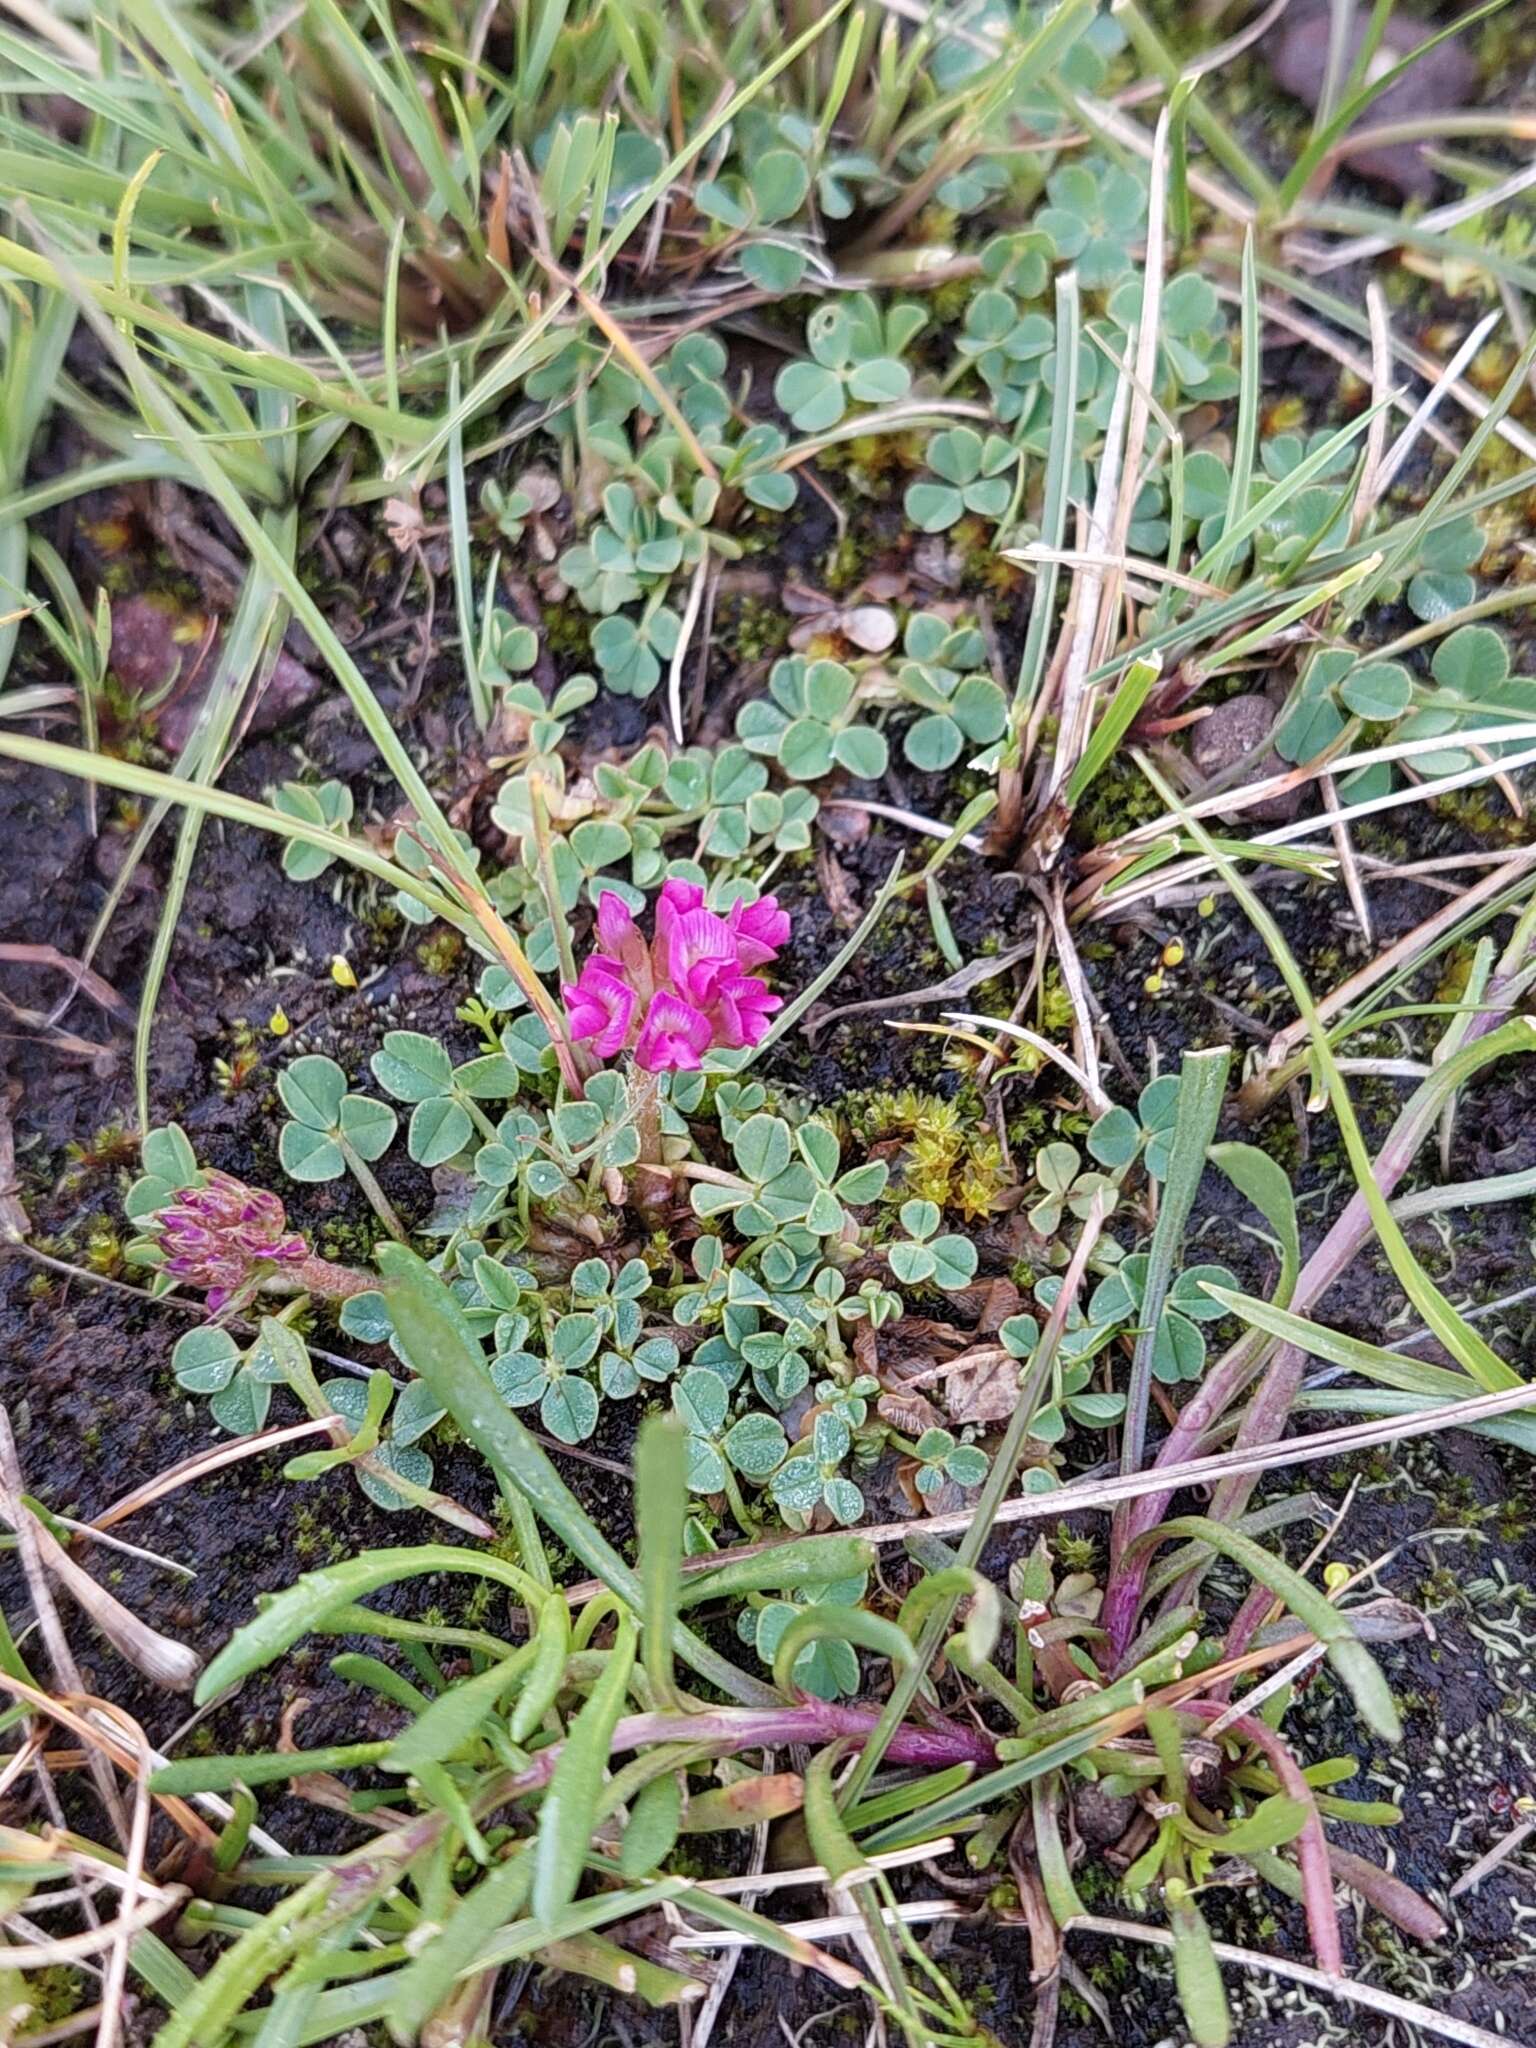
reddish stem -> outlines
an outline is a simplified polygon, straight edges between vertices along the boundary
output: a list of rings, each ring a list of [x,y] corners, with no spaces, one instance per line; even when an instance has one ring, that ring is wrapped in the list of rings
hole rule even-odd
[[[879,1709],[808,1699],[797,1705],[762,1709],[711,1709],[688,1715],[649,1713],[628,1716],[617,1722],[610,1745],[613,1753],[666,1742],[710,1745],[723,1753],[793,1744],[823,1744],[840,1738],[859,1746],[880,1721]],[[964,1761],[990,1768],[997,1760],[992,1737],[946,1721],[927,1727],[904,1724],[889,1741],[885,1754],[894,1763],[939,1769]],[[550,1744],[507,1787],[508,1798],[547,1784],[563,1744]]]
[[[1227,1728],[1262,1751],[1286,1794],[1302,1803],[1308,1815],[1295,1846],[1311,1945],[1319,1968],[1336,1977],[1344,1974],[1337,1910],[1334,1898],[1328,1846],[1311,1788],[1285,1742],[1256,1716],[1240,1714],[1227,1721]],[[1207,1721],[1225,1720],[1231,1710],[1218,1701],[1185,1700],[1175,1711]]]
[[[1114,1669],[1135,1634],[1151,1554],[1134,1552],[1136,1539],[1161,1523],[1172,1497],[1172,1490],[1148,1494],[1126,1504],[1114,1525],[1110,1568],[1100,1620],[1106,1632],[1105,1667]],[[1249,1332],[1222,1357],[1178,1415],[1153,1462],[1158,1468],[1196,1457],[1201,1439],[1246,1390],[1272,1346],[1256,1347]],[[1372,1229],[1370,1209],[1358,1188],[1302,1268],[1289,1307],[1297,1315],[1306,1315],[1349,1266]],[[1440,1111],[1421,1090],[1405,1104],[1373,1163],[1373,1176],[1382,1196],[1389,1197],[1412,1162]],[[1252,1446],[1276,1440],[1283,1430],[1299,1379],[1296,1367],[1278,1358],[1255,1401],[1261,1406],[1247,1441]],[[1504,1022],[1503,1001],[1521,962],[1511,959],[1519,933],[1485,992],[1489,1008],[1472,1018],[1462,1045],[1471,1044]],[[1229,1481],[1220,1495],[1222,1516],[1229,1520],[1241,1513],[1253,1481]]]

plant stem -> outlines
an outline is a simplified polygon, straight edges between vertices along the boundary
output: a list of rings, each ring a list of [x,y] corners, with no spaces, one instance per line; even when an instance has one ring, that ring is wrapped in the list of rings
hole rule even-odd
[[[396,1213],[370,1169],[338,1130],[333,1134],[349,1170],[377,1215],[393,1238],[403,1244],[409,1241]]]

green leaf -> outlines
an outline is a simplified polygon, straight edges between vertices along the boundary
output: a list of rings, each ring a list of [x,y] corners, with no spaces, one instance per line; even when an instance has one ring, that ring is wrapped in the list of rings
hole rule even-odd
[[[804,159],[789,149],[769,149],[751,164],[749,183],[760,220],[778,223],[795,215],[804,203],[809,187],[809,174]]]
[[[754,1184],[761,1186],[785,1171],[791,1159],[791,1138],[788,1125],[780,1118],[759,1112],[748,1118],[741,1126],[733,1142],[735,1157],[743,1175]]]
[[[340,1105],[339,1126],[341,1135],[355,1154],[365,1162],[376,1161],[387,1151],[395,1136],[398,1126],[398,1119],[393,1109],[371,1097],[358,1094],[347,1094]]]
[[[1174,1098],[1161,1098],[1152,1106],[1156,1115],[1171,1114],[1176,1103],[1178,1117],[1171,1136],[1167,1174],[1150,1245],[1140,1305],[1140,1324],[1135,1341],[1122,1440],[1121,1470],[1130,1473],[1141,1468],[1152,1375],[1177,1370],[1182,1377],[1191,1362],[1191,1347],[1163,1310],[1205,1163],[1205,1155],[1219,1119],[1231,1057],[1229,1047],[1184,1053]],[[1185,1325],[1199,1343],[1200,1358],[1195,1373],[1203,1367],[1204,1345],[1193,1325]],[[1142,1092],[1142,1115],[1147,1120],[1148,1100],[1155,1083]]]
[[[271,1400],[271,1386],[248,1372],[243,1372],[210,1398],[210,1413],[219,1426],[234,1435],[248,1435],[259,1431],[265,1423]]]
[[[563,1374],[548,1383],[540,1403],[540,1416],[546,1430],[561,1442],[575,1444],[586,1440],[595,1430],[600,1412],[598,1392],[585,1379]]]
[[[821,1181],[830,1184],[836,1175],[840,1157],[840,1145],[836,1134],[828,1125],[812,1120],[801,1126],[796,1135],[796,1142],[804,1156]]]
[[[602,1326],[597,1316],[586,1310],[567,1314],[555,1321],[550,1336],[550,1355],[565,1372],[576,1372],[585,1368],[596,1355],[602,1336]]]
[[[932,534],[944,531],[958,522],[964,513],[965,507],[960,491],[952,485],[919,481],[908,486],[904,501],[908,519],[923,532]]]
[[[139,1154],[144,1175],[163,1181],[174,1192],[197,1183],[200,1169],[192,1145],[180,1126],[173,1123],[146,1132]]]
[[[419,1775],[423,1766],[445,1762],[459,1754],[472,1741],[531,1658],[531,1646],[525,1646],[511,1656],[452,1686],[432,1700],[391,1745],[382,1767],[409,1776]]]
[[[471,1118],[464,1107],[450,1096],[439,1095],[419,1102],[412,1113],[408,1134],[408,1148],[411,1158],[423,1167],[430,1168],[443,1164],[463,1150],[469,1141],[473,1130]]]
[[[385,1033],[380,1050],[374,1053],[370,1062],[372,1072],[381,1086],[398,1100],[417,1104],[445,1091],[452,1082],[452,1065],[446,1050],[434,1039],[416,1031],[396,1030]]]
[[[766,1481],[784,1460],[789,1447],[783,1428],[775,1419],[761,1412],[752,1412],[742,1417],[727,1433],[722,1441],[722,1449],[733,1465],[747,1477],[759,1482]]]
[[[694,1435],[707,1440],[723,1427],[728,1407],[728,1391],[719,1374],[704,1368],[692,1368],[682,1376],[673,1389],[674,1406],[684,1425]]]
[[[1206,1346],[1202,1334],[1194,1323],[1171,1307],[1165,1307],[1157,1325],[1151,1351],[1151,1369],[1155,1377],[1164,1384],[1196,1380],[1203,1372],[1206,1359]]]
[[[1175,1985],[1194,2048],[1225,2048],[1231,2037],[1230,2014],[1211,1937],[1201,1912],[1183,1881],[1171,1877],[1164,1892],[1173,1940]]]
[[[522,1079],[517,1064],[503,1054],[487,1054],[464,1063],[453,1073],[452,1082],[455,1091],[476,1100],[505,1100],[517,1095]]]
[[[1432,662],[1432,672],[1439,683],[1472,699],[1476,699],[1496,689],[1509,675],[1509,658],[1505,642],[1500,634],[1488,626],[1469,625],[1460,628],[1441,641]]]
[[[1304,1578],[1248,1535],[1202,1516],[1173,1517],[1137,1544],[1181,1538],[1206,1544],[1241,1567],[1253,1580],[1275,1594],[1327,1649],[1328,1657],[1368,1726],[1386,1741],[1395,1743],[1401,1739],[1401,1721],[1390,1689],[1377,1664],[1344,1613]]]
[[[584,1870],[592,1834],[599,1816],[612,1737],[624,1705],[634,1660],[637,1628],[630,1612],[620,1610],[614,1643],[588,1701],[574,1720],[558,1758],[539,1814],[531,1903],[534,1919],[546,1926],[574,1899]]]
[[[345,1157],[336,1141],[324,1133],[298,1122],[284,1124],[279,1135],[279,1160],[284,1170],[294,1180],[306,1183],[324,1182],[338,1178],[346,1172]]]
[[[1384,722],[1397,719],[1407,710],[1412,698],[1412,680],[1405,668],[1394,662],[1367,662],[1352,670],[1340,687],[1340,697],[1350,711],[1365,719]]]
[[[978,1260],[977,1248],[970,1239],[958,1234],[946,1234],[933,1240],[927,1248],[934,1261],[933,1282],[942,1289],[952,1291],[966,1287],[975,1276]]]
[[[1096,1162],[1107,1169],[1114,1170],[1128,1166],[1135,1156],[1140,1144],[1140,1126],[1136,1118],[1122,1106],[1113,1105],[1094,1121],[1086,1139],[1087,1149]]]
[[[335,1061],[323,1055],[305,1055],[291,1063],[278,1078],[278,1094],[285,1108],[300,1124],[316,1131],[327,1132],[335,1128],[347,1087],[346,1075]]]
[[[206,1667],[193,1696],[202,1705],[273,1661],[338,1608],[351,1606],[383,1588],[414,1577],[443,1572],[460,1572],[489,1579],[511,1590],[519,1600],[541,1600],[543,1592],[520,1569],[492,1555],[457,1546],[434,1544],[368,1551],[335,1566],[302,1575],[296,1583],[270,1599],[253,1620],[240,1629]]]
[[[780,1691],[788,1693],[794,1666],[805,1646],[826,1639],[833,1639],[865,1648],[903,1667],[915,1662],[914,1645],[897,1623],[861,1608],[830,1604],[820,1604],[796,1613],[786,1626],[773,1655],[774,1680]]]
[[[846,403],[842,381],[833,371],[816,362],[796,362],[785,366],[775,379],[774,394],[777,403],[790,417],[795,427],[803,433],[820,433],[836,425],[842,418]]]
[[[795,290],[801,283],[807,267],[807,258],[801,250],[776,242],[758,241],[742,248],[737,259],[744,276],[761,290],[780,298]],[[758,502],[783,511],[792,502],[796,492],[790,478],[769,476],[750,479],[746,485],[746,494]],[[772,490],[771,486],[787,486],[787,496]]]
[[[455,1903],[433,1935],[405,1969],[390,1974],[387,2017],[393,2038],[414,2041],[444,2004],[458,1980],[497,1933],[520,1914],[530,1889],[533,1859],[522,1844],[509,1857],[493,1866],[474,1888]]]
[[[927,1245],[898,1241],[888,1248],[887,1257],[893,1274],[902,1284],[912,1286],[920,1285],[932,1278],[937,1262],[933,1253]]]
[[[803,718],[791,721],[783,730],[776,749],[781,768],[792,779],[803,781],[819,780],[829,773],[834,763],[834,735],[827,726],[816,720]]]
[[[681,1781],[677,1770],[672,1770],[648,1782],[630,1806],[630,1816],[621,1841],[619,1860],[621,1872],[631,1883],[656,1870],[674,1848],[680,1831],[682,1815]]]
[[[896,403],[908,396],[911,386],[911,376],[905,365],[891,357],[879,357],[856,365],[849,374],[848,387],[850,395],[862,403],[877,405]]]
[[[889,1178],[889,1167],[885,1161],[874,1161],[851,1169],[836,1181],[833,1190],[840,1202],[854,1206],[861,1206],[877,1201],[884,1192]]]
[[[835,760],[858,780],[877,781],[886,773],[889,760],[888,746],[883,734],[872,727],[857,724],[845,727],[834,735],[832,751]]]
[[[1210,1146],[1207,1157],[1263,1216],[1280,1243],[1280,1268],[1272,1299],[1283,1308],[1289,1303],[1300,1268],[1301,1252],[1295,1198],[1289,1175],[1274,1159],[1257,1147],[1240,1143],[1227,1143]]]
[[[230,1384],[241,1359],[240,1348],[226,1329],[209,1327],[190,1330],[177,1341],[172,1354],[172,1368],[178,1384],[191,1394],[206,1395],[218,1393]]]
[[[673,1671],[672,1636],[679,1608],[679,1569],[687,1504],[687,1433],[675,1418],[651,1417],[641,1427],[635,1447],[635,1501],[639,1540],[639,1567],[644,1599],[642,1641],[644,1667],[657,1705],[677,1705]]]
[[[908,762],[923,772],[938,772],[948,768],[959,758],[963,743],[963,735],[958,724],[948,713],[932,713],[914,722],[904,734],[903,749]]]

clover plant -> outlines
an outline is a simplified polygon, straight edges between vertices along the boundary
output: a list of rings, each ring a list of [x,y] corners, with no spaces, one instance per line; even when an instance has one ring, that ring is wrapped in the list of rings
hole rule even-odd
[[[895,666],[894,679],[898,693],[925,713],[905,729],[902,748],[911,765],[930,772],[952,767],[967,744],[981,746],[1000,740],[1006,728],[1009,701],[997,682],[977,667],[986,657],[985,639],[974,627],[954,627],[935,613],[917,612],[908,620],[903,639],[903,659]]]
[[[996,523],[1004,517],[1012,500],[1019,463],[1019,451],[1000,434],[982,435],[966,425],[936,433],[929,443],[925,459],[939,482],[920,481],[907,487],[905,507],[914,524],[929,534],[944,531],[968,514]]]
[[[339,780],[330,779],[315,785],[287,782],[271,793],[272,806],[287,816],[345,835],[353,815],[354,802],[351,790]],[[286,841],[281,858],[282,870],[291,880],[305,882],[316,880],[330,868],[336,856],[319,847],[295,840]]]
[[[326,1182],[351,1172],[367,1192],[376,1185],[365,1168],[389,1150],[399,1124],[395,1111],[375,1098],[350,1091],[344,1071],[337,1062],[324,1055],[305,1055],[289,1063],[277,1080],[278,1096],[290,1119],[279,1130],[279,1158],[285,1172],[300,1182]]]
[[[494,1136],[493,1125],[480,1104],[488,1100],[505,1100],[517,1094],[522,1081],[518,1066],[503,1053],[486,1054],[454,1067],[443,1045],[424,1033],[406,1030],[386,1032],[381,1048],[370,1059],[371,1070],[382,1088],[398,1101],[412,1105],[407,1137],[408,1153],[418,1164],[429,1168],[441,1165],[464,1150],[476,1130],[485,1140]]]
[[[737,735],[751,752],[775,758],[784,774],[796,781],[815,781],[841,767],[859,780],[878,780],[888,765],[888,747],[881,732],[859,721],[858,684],[848,666],[828,659],[809,661],[797,655],[778,660],[770,673],[768,698],[750,700],[737,716]]]
[[[1047,205],[1036,212],[1033,226],[1049,236],[1058,260],[1073,263],[1084,290],[1095,291],[1114,284],[1133,267],[1133,251],[1143,231],[1147,204],[1146,186],[1135,172],[1097,157],[1086,157],[1061,166],[1047,179]]]
[[[895,1278],[906,1286],[930,1285],[951,1291],[967,1286],[975,1276],[978,1255],[974,1242],[958,1233],[940,1233],[941,1212],[935,1202],[919,1198],[902,1203],[898,1218],[906,1237],[893,1241],[887,1248],[887,1258]]]
[[[902,357],[928,319],[921,306],[899,300],[883,308],[868,293],[859,293],[820,306],[812,313],[805,329],[809,360],[792,363],[780,370],[774,386],[775,399],[802,433],[820,433],[838,425],[853,404],[880,405],[902,400],[911,388],[911,374]]]

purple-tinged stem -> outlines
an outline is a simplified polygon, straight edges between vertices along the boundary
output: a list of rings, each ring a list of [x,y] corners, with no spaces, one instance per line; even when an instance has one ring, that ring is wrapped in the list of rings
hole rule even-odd
[[[616,1724],[610,1746],[613,1754],[667,1742],[708,1745],[724,1753],[793,1744],[818,1745],[841,1739],[860,1745],[881,1719],[878,1708],[847,1706],[811,1699],[798,1705],[760,1709],[711,1709],[691,1714],[647,1713],[625,1717]],[[947,1721],[928,1726],[904,1724],[893,1736],[884,1753],[893,1763],[939,1769],[965,1761],[987,1768],[996,1764],[995,1742],[983,1733]],[[563,1744],[550,1744],[505,1788],[508,1798],[547,1784]]]
[[[1229,1731],[1261,1749],[1286,1794],[1303,1804],[1308,1817],[1295,1843],[1310,1941],[1319,1968],[1334,1976],[1343,1976],[1343,1960],[1327,1843],[1313,1792],[1285,1742],[1256,1716],[1239,1715],[1227,1721],[1229,1710],[1223,1703],[1206,1700],[1182,1700],[1175,1711],[1207,1721],[1224,1720]]]
[[[1101,1618],[1106,1633],[1105,1668],[1114,1668],[1134,1636],[1151,1556],[1134,1551],[1136,1539],[1161,1523],[1173,1494],[1161,1491],[1130,1502],[1116,1534]],[[1276,1340],[1257,1341],[1249,1331],[1223,1355],[1179,1414],[1153,1461],[1156,1468],[1193,1459],[1204,1436],[1245,1392]],[[1358,1187],[1299,1274],[1289,1309],[1306,1315],[1349,1267],[1374,1227],[1365,1197]],[[1428,1081],[1405,1103],[1373,1164],[1373,1177],[1383,1196],[1390,1197],[1442,1112],[1441,1090]],[[1485,994],[1490,1007],[1472,1017],[1460,1045],[1469,1046],[1505,1022],[1505,1005],[1524,983],[1520,970],[1530,940],[1522,922]],[[1277,1359],[1252,1405],[1260,1410],[1251,1433],[1239,1438],[1248,1448],[1275,1440],[1284,1429],[1300,1374]],[[1224,1520],[1240,1513],[1254,1482],[1244,1479],[1228,1482],[1218,1511]]]

